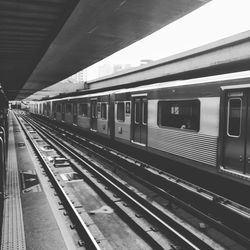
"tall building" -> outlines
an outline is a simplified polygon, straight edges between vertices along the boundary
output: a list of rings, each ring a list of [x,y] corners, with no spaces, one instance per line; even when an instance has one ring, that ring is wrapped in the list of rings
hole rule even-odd
[[[113,72],[113,65],[111,64],[103,64],[99,66],[98,71],[98,76],[101,77],[112,74]]]
[[[75,78],[77,83],[86,81],[86,74],[85,70],[82,70],[80,71],[75,74]]]

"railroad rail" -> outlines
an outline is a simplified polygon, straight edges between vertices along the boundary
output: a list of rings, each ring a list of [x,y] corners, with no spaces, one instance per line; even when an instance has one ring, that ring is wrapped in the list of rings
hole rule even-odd
[[[78,212],[58,181],[50,168],[48,164],[45,160],[37,146],[33,141],[29,133],[25,128],[21,121],[18,118],[18,121],[32,146],[40,162],[45,170],[51,181],[58,195],[63,202],[64,205],[66,209],[69,213],[72,221],[76,227],[76,231],[77,230],[80,237],[84,240],[86,248],[89,249],[97,250],[101,250],[101,249],[84,222],[80,216]]]

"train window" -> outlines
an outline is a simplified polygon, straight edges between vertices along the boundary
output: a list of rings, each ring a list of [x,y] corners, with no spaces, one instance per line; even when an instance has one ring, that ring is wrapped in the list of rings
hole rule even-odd
[[[130,114],[130,102],[126,102],[126,114]]]
[[[142,104],[143,113],[142,111],[143,117],[142,122],[143,124],[147,124],[147,109],[148,111],[147,107],[148,103],[144,101]]]
[[[97,112],[100,113],[101,109],[100,103],[97,103]]]
[[[92,118],[97,118],[97,105],[96,101],[93,101],[91,104],[91,114]]]
[[[47,110],[47,106],[45,102],[43,105],[43,114],[45,115],[47,111],[45,110]]]
[[[117,120],[120,121],[125,121],[125,111],[124,104],[125,103],[121,102],[117,104]]]
[[[56,109],[55,103],[52,103],[52,112],[54,113]]]
[[[49,101],[47,104],[47,115],[50,115],[51,109],[51,103]]]
[[[56,116],[56,105],[53,101],[52,106],[52,114],[55,119]]]
[[[69,103],[67,104],[66,105],[66,113],[71,113],[71,104]]]
[[[160,101],[158,104],[158,125],[170,127],[190,130],[195,131],[199,131],[200,121],[200,104],[199,100],[188,100],[186,101]]]
[[[139,101],[135,101],[135,107],[134,105],[135,110],[134,115],[134,119],[136,124],[139,124],[140,120],[140,112],[139,108],[140,102],[139,103],[140,99]]]
[[[106,121],[107,117],[107,104],[105,103],[101,103],[101,119],[105,119]]]
[[[88,104],[86,103],[81,103],[83,104],[79,104],[79,115],[81,115],[85,117],[89,116],[88,115]]]
[[[234,137],[238,137],[240,136],[241,120],[242,106],[242,102],[240,98],[233,98],[228,100],[228,117],[227,121],[228,121],[227,131],[228,135]]]

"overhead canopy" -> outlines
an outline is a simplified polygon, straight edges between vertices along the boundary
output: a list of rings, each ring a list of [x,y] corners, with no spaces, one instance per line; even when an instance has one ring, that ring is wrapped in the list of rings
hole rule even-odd
[[[87,67],[153,32],[204,4],[210,0],[120,0],[25,0],[0,0],[0,80],[10,99],[15,99],[17,95],[20,100],[37,91],[57,82]]]
[[[0,113],[3,108],[7,108],[8,106],[8,101],[6,96],[1,86],[0,84]]]
[[[51,42],[55,37],[70,14],[78,2],[78,0],[0,0],[0,82],[7,93],[9,99],[13,99],[24,84],[46,51]]]

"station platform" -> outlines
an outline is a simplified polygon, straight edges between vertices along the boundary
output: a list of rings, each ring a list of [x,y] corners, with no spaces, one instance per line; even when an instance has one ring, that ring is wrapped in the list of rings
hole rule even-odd
[[[49,201],[49,197],[42,184],[42,172],[39,174],[38,164],[31,148],[28,144],[24,135],[13,113],[9,113],[9,131],[8,154],[4,195],[4,203],[1,245],[1,250],[6,250],[11,249],[15,250],[36,249],[58,249],[62,250],[67,249],[75,249],[74,243],[70,243],[65,236],[64,230],[60,223],[61,218],[55,212],[58,208]]]

